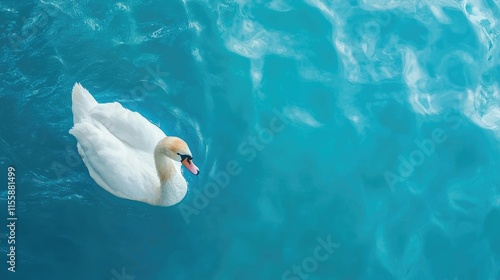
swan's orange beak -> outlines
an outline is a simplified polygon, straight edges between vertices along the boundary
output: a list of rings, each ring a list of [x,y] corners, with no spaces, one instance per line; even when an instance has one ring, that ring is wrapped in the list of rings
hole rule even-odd
[[[195,175],[197,175],[199,174],[199,170],[190,159],[186,158],[182,161],[182,163],[189,171]]]

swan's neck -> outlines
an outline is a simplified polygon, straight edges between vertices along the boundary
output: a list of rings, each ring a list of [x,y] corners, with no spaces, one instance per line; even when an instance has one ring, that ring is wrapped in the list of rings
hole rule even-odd
[[[155,163],[157,174],[160,180],[160,186],[162,186],[166,184],[170,178],[174,175],[175,169],[175,167],[171,161],[166,155],[162,153],[160,149],[156,148],[155,151],[154,155]]]
[[[160,180],[159,193],[155,202],[155,204],[160,205],[167,206],[175,204],[179,202],[184,197],[186,190],[182,188],[182,186],[178,184],[176,179],[177,175],[176,172],[176,168],[172,160],[165,155],[164,148],[161,141],[156,147],[154,153],[154,157],[157,174]]]

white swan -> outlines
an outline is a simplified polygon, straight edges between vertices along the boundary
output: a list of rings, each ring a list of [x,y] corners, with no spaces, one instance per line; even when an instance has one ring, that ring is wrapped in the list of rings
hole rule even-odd
[[[72,89],[72,106],[74,126],[69,132],[76,137],[78,150],[91,176],[99,186],[118,197],[145,202],[153,205],[170,206],[180,202],[184,197],[187,191],[187,183],[181,172],[181,162],[192,174],[199,175],[199,170],[192,161],[192,155],[190,149],[182,139],[173,136],[168,137],[158,128],[138,113],[124,108],[118,102],[99,104],[90,93],[77,82]]]

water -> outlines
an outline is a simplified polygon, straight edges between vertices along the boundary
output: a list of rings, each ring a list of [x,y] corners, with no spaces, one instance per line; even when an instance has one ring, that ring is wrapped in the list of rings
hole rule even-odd
[[[133,1],[5,1],[0,1],[1,47],[1,121],[0,156],[2,182],[7,182],[7,166],[16,167],[16,273],[7,271],[7,232],[4,225],[0,241],[1,279],[341,279],[500,279],[500,204],[498,167],[500,127],[499,66],[500,4],[496,0],[446,1],[286,1]],[[202,172],[198,178],[185,174],[190,186],[188,194],[178,206],[163,208],[113,197],[94,183],[76,152],[76,141],[68,132],[72,125],[70,92],[74,82],[81,82],[101,102],[119,101],[126,108],[137,111],[171,135],[179,135],[187,141]],[[7,217],[7,184],[1,189],[1,217]]]

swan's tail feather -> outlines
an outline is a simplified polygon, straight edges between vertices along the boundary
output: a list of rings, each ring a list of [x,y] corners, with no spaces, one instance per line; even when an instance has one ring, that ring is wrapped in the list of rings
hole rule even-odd
[[[74,124],[79,123],[88,113],[92,108],[98,104],[94,98],[80,83],[76,83],[73,88],[72,93],[72,107]]]

